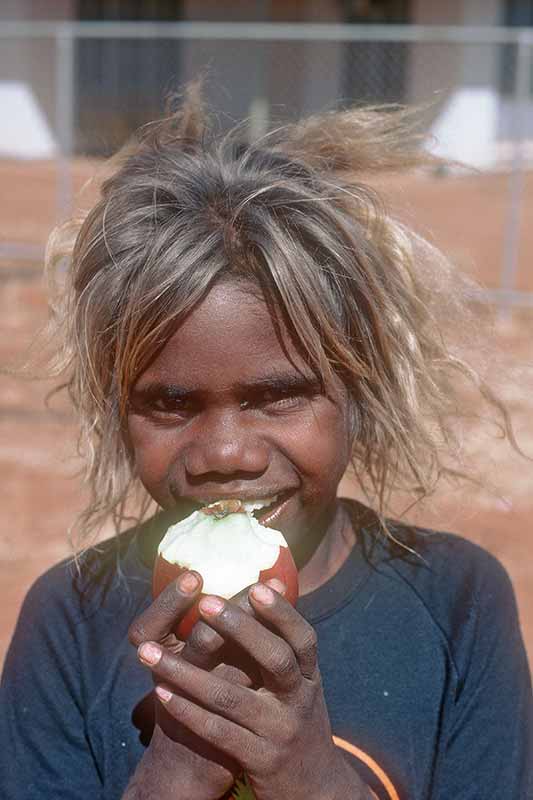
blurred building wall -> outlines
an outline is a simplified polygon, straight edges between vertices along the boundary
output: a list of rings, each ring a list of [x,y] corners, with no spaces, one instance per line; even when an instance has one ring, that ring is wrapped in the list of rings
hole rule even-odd
[[[33,40],[29,39],[20,39],[10,40],[2,39],[0,49],[0,83],[22,84],[33,98],[50,130],[53,139],[55,130],[55,75],[56,63],[55,42],[48,39]],[[75,0],[3,0],[0,4],[0,20],[11,20],[30,21],[39,19],[56,20],[72,18],[76,4]],[[10,117],[17,112],[16,107],[3,106],[3,113]],[[41,155],[46,144],[36,141],[35,152]],[[15,98],[17,93],[10,92],[9,96]]]
[[[441,90],[432,132],[439,142],[439,152],[448,158],[467,162],[479,167],[490,166],[497,162],[500,112],[499,70],[502,50],[494,46],[484,45],[466,47],[421,43],[412,52],[409,65],[408,102],[425,104],[430,98],[429,83],[434,78],[428,71],[428,64],[440,75]],[[413,0],[413,20],[422,25],[442,24],[453,25],[492,26],[502,23],[505,0],[449,0],[445,3],[434,0]]]
[[[483,44],[462,45],[417,42],[415,46],[402,42],[358,41],[265,41],[237,39],[233,41],[207,40],[145,39],[78,40],[73,45],[71,66],[73,77],[72,106],[74,151],[89,155],[105,154],[116,149],[134,128],[161,113],[164,96],[205,70],[211,75],[209,101],[227,125],[249,116],[254,134],[260,134],[271,122],[354,102],[435,102],[433,133],[439,138],[443,155],[482,167],[496,166],[514,136],[516,48]],[[166,0],[122,0],[108,3],[100,0],[5,0],[0,6],[0,18],[21,20],[114,19],[208,20],[222,22],[398,22],[426,25],[443,24],[488,27],[505,22],[533,23],[532,15],[512,16],[513,0],[388,0],[366,4],[353,0],[223,0],[184,0],[169,4]],[[28,88],[55,138],[58,76],[54,39],[29,39],[3,40],[0,50],[0,82],[18,82]],[[533,110],[526,111],[528,134],[533,141]],[[6,109],[10,117],[17,110]]]

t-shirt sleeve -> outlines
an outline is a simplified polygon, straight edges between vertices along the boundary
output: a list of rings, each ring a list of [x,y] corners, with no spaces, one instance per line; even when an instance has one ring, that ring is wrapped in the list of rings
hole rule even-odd
[[[473,595],[473,600],[458,654],[459,684],[444,723],[443,742],[432,800],[533,800],[533,720],[531,679],[521,635],[515,598],[510,580],[502,566],[492,557],[485,553],[480,579]]]
[[[86,735],[84,712],[82,669],[76,637],[79,621],[62,588],[61,581],[65,571],[56,567],[37,581],[30,590],[24,602],[6,659],[0,690],[0,797],[4,800],[41,800],[55,798],[66,800],[98,800],[102,795],[102,786]]]

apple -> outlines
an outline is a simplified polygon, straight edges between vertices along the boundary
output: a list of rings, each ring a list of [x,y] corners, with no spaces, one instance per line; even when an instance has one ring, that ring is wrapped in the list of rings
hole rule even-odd
[[[215,594],[229,600],[251,584],[273,578],[281,580],[287,588],[284,596],[294,606],[298,596],[298,572],[289,548],[281,532],[261,525],[253,515],[254,510],[268,505],[270,501],[244,502],[232,499],[218,502],[194,512],[183,520],[169,528],[159,545],[153,576],[153,592],[154,598],[172,581],[185,571],[193,569],[201,574],[203,579],[202,595]],[[199,616],[196,603],[181,620],[175,632],[179,639],[186,640]]]

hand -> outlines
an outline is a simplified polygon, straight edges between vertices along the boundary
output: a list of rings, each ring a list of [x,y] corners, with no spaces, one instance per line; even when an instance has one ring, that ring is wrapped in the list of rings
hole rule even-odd
[[[359,800],[370,796],[368,789],[349,766],[334,745],[317,662],[317,645],[315,631],[283,597],[266,586],[258,584],[249,591],[249,597],[259,619],[254,619],[234,604],[213,596],[204,597],[199,604],[204,621],[222,637],[235,645],[256,662],[262,679],[262,686],[258,689],[232,683],[214,672],[210,673],[190,663],[167,647],[150,643],[140,646],[139,658],[151,667],[158,682],[156,691],[168,714],[204,741],[243,767],[258,800],[306,800],[310,797],[331,800]]]
[[[161,703],[155,702],[155,727],[151,742],[136,772],[125,797],[145,797],[157,796],[162,800],[166,798],[193,797],[197,800],[209,800],[221,797],[232,785],[242,769],[235,761],[196,735],[171,716]],[[196,624],[187,642],[180,642],[172,632],[191,605],[196,601],[201,589],[201,577],[196,573],[187,573],[167,587],[142,615],[133,622],[129,631],[130,642],[138,647],[144,642],[151,640],[164,646],[170,652],[205,670],[211,670],[222,679],[249,687],[257,685],[259,674],[250,660],[247,673],[242,657],[238,668],[233,650],[217,632],[201,621]],[[245,590],[231,600],[245,613],[255,614],[248,600],[248,594]],[[189,575],[196,576],[200,583],[193,589],[187,579]]]

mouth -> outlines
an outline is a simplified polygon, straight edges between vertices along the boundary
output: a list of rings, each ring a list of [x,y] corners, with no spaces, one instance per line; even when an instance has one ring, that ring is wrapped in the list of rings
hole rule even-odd
[[[230,513],[234,510],[242,510],[252,515],[259,523],[265,527],[273,527],[282,514],[289,499],[295,491],[291,489],[267,496],[246,499],[222,497],[201,501],[195,499],[193,511],[208,507],[214,507],[218,504],[224,502],[229,506],[233,501],[237,504],[241,503],[241,509],[230,507],[226,513]]]

